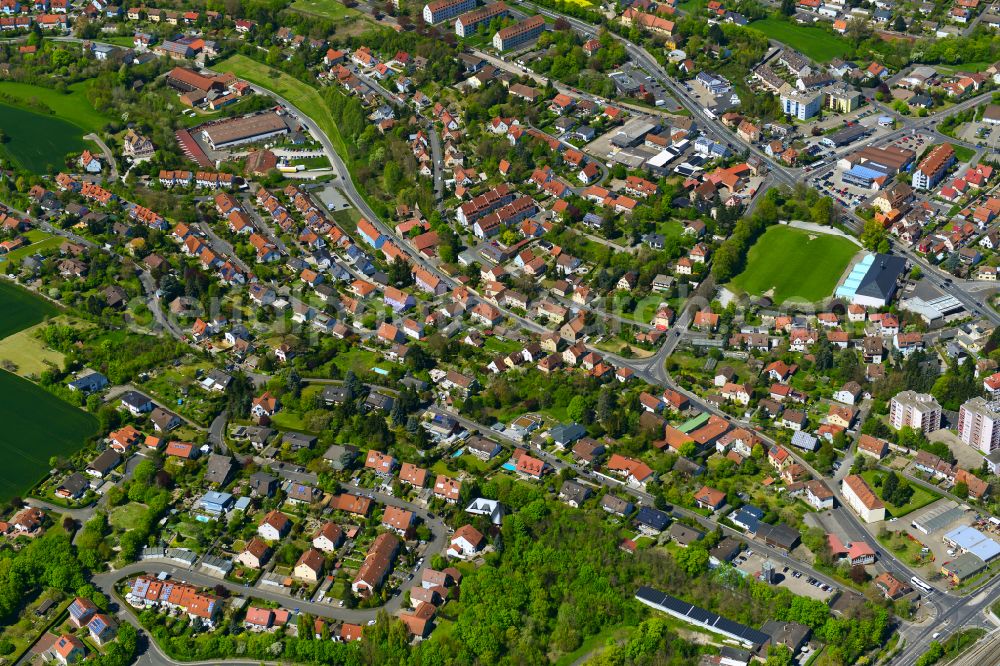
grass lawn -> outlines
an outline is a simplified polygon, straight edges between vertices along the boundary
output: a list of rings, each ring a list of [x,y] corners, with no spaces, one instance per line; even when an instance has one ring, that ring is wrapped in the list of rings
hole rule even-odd
[[[336,0],[294,0],[288,8],[299,13],[316,15],[336,21],[353,18],[366,18],[366,15],[354,9],[349,8]]]
[[[955,144],[952,144],[955,154],[957,162],[962,163],[966,162],[974,157],[975,153],[974,149]]]
[[[5,398],[0,404],[0,422],[5,423],[0,433],[0,450],[3,450],[6,462],[0,471],[0,498],[7,499],[16,494],[23,494],[50,469],[49,458],[58,455],[67,456],[80,446],[86,438],[96,432],[99,424],[93,416],[67,403],[28,381],[9,373],[0,371],[0,392]]]
[[[629,347],[632,351],[632,358],[646,358],[653,355],[654,352],[642,349],[637,346],[634,347],[626,343],[619,338],[612,337],[607,339],[599,341],[594,345],[600,350],[612,353],[619,354],[623,351],[625,347]]]
[[[371,351],[356,348],[346,353],[339,354],[333,359],[333,363],[344,373],[348,370],[353,370],[356,375],[368,374],[374,366],[378,363],[379,359],[376,353]]]
[[[893,516],[898,518],[918,509],[928,505],[942,496],[922,487],[911,483],[910,486],[914,491],[909,502],[901,507],[898,507],[883,499],[887,512]],[[886,473],[876,470],[868,470],[862,473],[862,476],[881,499],[881,489],[876,486],[875,479],[884,477]]]
[[[16,622],[12,622],[0,631],[0,639],[9,640],[14,646],[14,651],[5,658],[10,663],[18,663],[20,657],[40,636],[45,630],[49,628],[65,613],[74,597],[69,597],[59,602],[47,611],[44,616],[38,616],[35,611],[47,598],[57,598],[58,592],[54,590],[48,590],[26,605]]]
[[[921,553],[922,547],[920,543],[909,538],[905,532],[897,531],[890,531],[888,537],[878,539],[879,542],[893,553],[895,557],[912,567],[918,567],[930,562],[931,554],[927,554]]]
[[[847,41],[821,28],[801,25],[788,21],[777,19],[772,17],[756,21],[750,24],[750,28],[760,31],[770,38],[783,43],[801,52],[812,60],[819,62],[828,62],[834,58],[841,57],[848,51],[849,45]]]
[[[134,48],[134,38],[129,36],[102,35],[100,39],[101,42],[112,44],[126,48]]]
[[[990,61],[974,61],[955,64],[940,64],[933,66],[942,73],[951,74],[958,72],[975,73],[981,72],[990,66],[993,63]]]
[[[301,415],[285,411],[278,411],[271,419],[272,424],[278,428],[285,430],[305,431],[305,425]]]
[[[53,365],[60,369],[63,365],[64,355],[57,351],[47,348],[35,335],[38,328],[45,324],[40,324],[14,334],[0,340],[0,361],[10,361],[17,366],[16,373],[21,376],[38,376]]]
[[[502,340],[494,336],[489,336],[484,342],[484,348],[489,351],[495,354],[510,354],[519,349],[523,346],[511,340]]]
[[[737,289],[756,295],[768,294],[776,304],[791,298],[814,302],[830,296],[852,257],[859,251],[859,247],[843,237],[824,234],[811,234],[805,231],[783,225],[772,225],[758,240],[750,250],[744,272],[734,278],[731,284]]]
[[[149,509],[146,505],[135,502],[130,503],[114,508],[111,513],[109,519],[110,524],[116,528],[124,531],[128,531],[136,528],[142,516]]]
[[[357,223],[362,217],[355,207],[339,210],[332,213],[335,222],[349,235],[354,236],[357,232]]]
[[[328,106],[315,88],[284,73],[257,62],[243,55],[235,55],[215,66],[216,71],[224,72],[231,71],[237,76],[279,94],[316,122],[329,138],[337,152],[343,156],[349,155],[346,146]],[[322,3],[337,4],[331,0],[317,0]]]
[[[59,312],[55,306],[38,296],[22,288],[5,281],[0,281],[0,309],[4,314],[0,321],[0,339],[37,324],[43,321],[45,317],[54,315]]]
[[[429,470],[432,474],[437,475],[442,474],[451,477],[456,477],[460,473],[457,469],[450,467],[449,463],[453,460],[451,453],[448,456],[436,462]],[[461,456],[467,470],[479,474],[483,473],[488,469],[488,464],[473,455],[467,453]]]
[[[24,257],[29,256],[42,251],[59,248],[64,241],[58,236],[46,234],[41,232],[45,236],[37,240],[33,239],[31,244],[20,248],[9,253],[6,260],[12,264],[19,264]]]
[[[80,129],[72,124],[54,116],[0,103],[0,119],[8,139],[0,148],[0,155],[24,169],[38,175],[59,170],[63,167],[67,153],[82,152],[85,146]]]
[[[964,652],[977,642],[986,634],[986,630],[977,626],[976,628],[963,629],[954,633],[945,640],[942,645],[945,653],[942,662],[948,662],[954,659]]]

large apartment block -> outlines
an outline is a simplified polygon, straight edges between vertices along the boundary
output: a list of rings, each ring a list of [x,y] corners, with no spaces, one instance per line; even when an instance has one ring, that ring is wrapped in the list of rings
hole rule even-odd
[[[822,95],[816,91],[800,91],[792,89],[789,85],[789,88],[781,92],[780,99],[783,113],[787,115],[804,121],[816,115],[820,110],[822,103]]]
[[[516,48],[537,38],[545,28],[544,18],[540,15],[535,15],[516,24],[498,31],[493,38],[493,46],[500,51]]]
[[[476,5],[475,0],[436,0],[426,4],[423,10],[423,19],[429,24],[434,24],[454,18],[465,12],[475,9]]]
[[[475,10],[467,12],[458,17],[455,24],[456,36],[464,38],[473,35],[481,25],[490,23],[493,19],[508,15],[508,9],[504,2],[496,2]]]
[[[940,429],[942,409],[933,396],[926,394],[920,394],[910,390],[898,393],[890,402],[890,425],[898,430],[904,427],[909,427],[927,433]]]
[[[987,455],[1000,447],[1000,401],[987,402],[983,397],[977,397],[966,402],[960,408],[958,424],[958,435],[963,442]]]
[[[944,176],[956,160],[954,150],[949,143],[937,145],[915,169],[912,176],[912,187],[916,189],[929,189],[934,187]]]

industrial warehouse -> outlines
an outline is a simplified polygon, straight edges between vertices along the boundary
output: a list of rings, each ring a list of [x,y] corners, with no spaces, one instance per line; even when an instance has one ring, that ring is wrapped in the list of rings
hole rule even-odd
[[[211,147],[216,150],[259,141],[272,137],[288,133],[289,129],[284,119],[275,112],[267,112],[261,114],[228,120],[206,126],[201,129],[202,136]]]

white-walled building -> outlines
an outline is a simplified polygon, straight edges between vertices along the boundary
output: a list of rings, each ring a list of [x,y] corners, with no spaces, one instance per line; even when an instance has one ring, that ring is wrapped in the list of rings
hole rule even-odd
[[[853,510],[867,523],[885,520],[885,506],[865,480],[860,475],[848,475],[842,482],[842,493],[846,504]]]
[[[928,394],[921,394],[911,390],[899,392],[891,401],[889,417],[891,426],[897,430],[908,427],[927,433],[940,429],[942,409],[934,397]]]
[[[960,409],[958,424],[958,435],[963,442],[987,455],[1000,447],[1000,401],[987,402],[983,397],[976,397],[963,404]]]

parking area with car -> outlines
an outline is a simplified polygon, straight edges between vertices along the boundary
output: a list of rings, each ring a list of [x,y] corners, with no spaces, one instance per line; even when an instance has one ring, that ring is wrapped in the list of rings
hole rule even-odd
[[[831,598],[836,591],[836,589],[804,572],[806,570],[778,561],[773,561],[775,568],[773,583],[787,588],[795,594],[826,601]],[[743,551],[732,564],[741,571],[749,575],[756,576],[761,572],[765,558],[759,553],[751,549]]]

